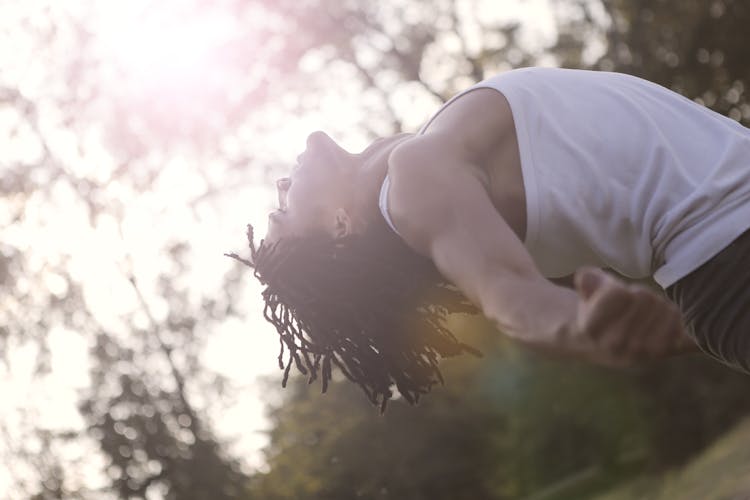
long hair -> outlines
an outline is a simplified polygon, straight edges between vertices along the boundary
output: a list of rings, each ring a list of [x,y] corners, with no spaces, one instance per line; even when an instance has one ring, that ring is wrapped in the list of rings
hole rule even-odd
[[[233,254],[227,254],[254,269],[254,275],[263,285],[264,317],[275,326],[280,340],[279,367],[284,370],[282,385],[286,385],[292,364],[312,382],[320,375],[325,393],[335,366],[348,379],[360,386],[370,401],[384,412],[394,385],[404,399],[413,405],[435,385],[444,382],[438,366],[439,359],[467,352],[479,355],[478,351],[460,342],[444,325],[445,316],[452,313],[476,313],[477,309],[438,272],[431,260],[417,254],[383,224],[371,224],[366,232],[336,239],[326,235],[283,239],[272,245],[255,245],[252,226],[248,225],[247,236],[251,254],[250,261]]]

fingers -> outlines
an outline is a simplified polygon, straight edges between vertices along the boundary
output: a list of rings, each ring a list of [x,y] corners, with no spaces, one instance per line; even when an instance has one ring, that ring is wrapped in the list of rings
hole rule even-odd
[[[578,307],[577,328],[581,335],[592,340],[599,353],[608,364],[620,365],[643,359],[652,359],[663,356],[674,351],[677,344],[682,342],[683,330],[679,312],[675,306],[649,288],[639,285],[628,285],[599,270],[583,269],[575,275],[575,286],[580,298]]]
[[[578,326],[581,331],[586,332],[596,339],[610,327],[622,322],[624,318],[636,304],[633,303],[637,300],[625,284],[621,283],[599,271],[598,273],[587,272],[577,279],[580,285],[579,294]]]
[[[659,358],[672,351],[672,341],[675,331],[675,319],[670,310],[661,303],[657,302],[659,298],[655,295],[643,300],[649,302],[639,309],[630,327],[626,352],[633,360],[647,360]]]
[[[585,300],[590,298],[597,289],[599,289],[606,280],[608,276],[604,272],[599,269],[590,267],[584,267],[577,271],[574,276],[574,284],[575,288],[581,297]]]

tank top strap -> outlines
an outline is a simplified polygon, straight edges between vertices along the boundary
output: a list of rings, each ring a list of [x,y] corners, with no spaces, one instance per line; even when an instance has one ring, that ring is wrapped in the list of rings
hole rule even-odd
[[[395,233],[400,235],[393,222],[388,210],[388,192],[390,184],[390,180],[387,173],[381,186],[379,197],[379,205],[380,211],[383,217],[388,225]]]

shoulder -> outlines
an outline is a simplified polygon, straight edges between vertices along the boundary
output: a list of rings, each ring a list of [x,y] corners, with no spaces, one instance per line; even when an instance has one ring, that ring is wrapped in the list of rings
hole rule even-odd
[[[478,177],[476,165],[466,159],[465,155],[450,137],[433,134],[398,146],[389,157],[389,174],[391,181],[388,204],[391,219],[405,243],[415,251],[431,259],[440,272],[492,317],[500,317],[495,314],[496,290],[501,277],[513,276],[517,278],[538,280],[539,275],[531,258],[514,232],[494,206],[486,189]],[[503,313],[502,321],[506,321],[508,314]]]
[[[389,175],[402,176],[409,175],[416,169],[420,169],[438,158],[448,155],[452,157],[462,156],[461,146],[452,133],[444,132],[437,132],[420,135],[416,135],[398,144],[390,153],[388,159],[388,169]]]
[[[427,187],[442,189],[441,184],[447,182],[454,173],[454,165],[465,157],[463,147],[451,133],[432,133],[414,137],[396,146],[391,152],[388,158],[388,172],[395,197],[417,195],[428,195],[435,191],[427,191]]]
[[[388,196],[388,210],[396,228],[407,243],[420,253],[425,253],[433,236],[452,224],[457,207],[467,202],[467,192],[474,191],[474,197],[480,194],[486,195],[481,184],[476,178],[475,170],[466,158],[467,154],[462,144],[449,134],[434,133],[415,137],[397,146],[391,153],[388,160],[388,174],[390,181]]]

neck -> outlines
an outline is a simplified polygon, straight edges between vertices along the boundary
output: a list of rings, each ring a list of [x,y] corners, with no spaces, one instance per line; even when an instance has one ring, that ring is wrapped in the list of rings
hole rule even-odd
[[[382,216],[379,209],[379,198],[381,187],[388,171],[388,159],[393,149],[399,144],[411,138],[414,134],[400,134],[384,140],[385,143],[374,152],[364,161],[361,168],[356,171],[351,192],[355,198],[351,201],[357,213],[362,214],[363,222],[366,224],[382,222]]]

